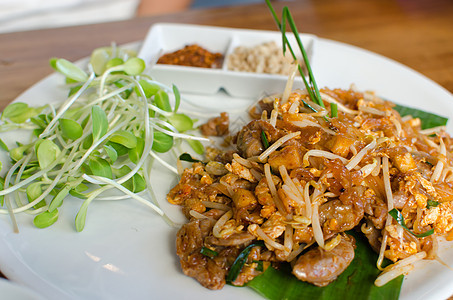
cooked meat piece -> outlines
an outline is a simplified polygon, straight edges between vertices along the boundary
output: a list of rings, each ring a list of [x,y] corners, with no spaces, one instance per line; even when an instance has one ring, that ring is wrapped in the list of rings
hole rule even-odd
[[[211,259],[204,255],[199,252],[195,252],[193,255],[187,256],[185,260],[180,260],[183,271],[185,275],[195,278],[200,284],[209,289],[215,290],[222,289],[225,284],[225,277],[227,273],[227,270],[218,265],[215,260]]]
[[[269,142],[270,143],[278,138],[278,130],[273,127],[270,123],[260,120],[256,120],[251,122],[240,131],[237,136],[237,142],[236,140],[238,150],[241,157],[247,158],[261,154],[264,150],[261,138],[261,133],[264,131]]]
[[[177,255],[181,257],[182,256],[186,256],[191,254],[195,251],[199,250],[203,243],[204,238],[209,235],[213,225],[209,219],[198,219],[200,220],[195,220],[183,225],[177,234],[177,238],[176,242],[177,248]]]
[[[259,214],[253,212],[258,205],[257,199],[252,191],[240,188],[234,190],[234,193],[232,199],[235,207],[234,214],[234,218],[238,220],[242,220],[253,223],[262,223],[263,221]]]
[[[217,117],[209,119],[207,123],[200,125],[200,129],[203,135],[208,136],[223,136],[229,133],[229,118],[228,113],[224,112],[222,112],[219,117]]]
[[[229,163],[231,162],[233,158],[233,154],[237,152],[232,150],[225,151],[217,149],[210,147],[206,147],[206,153],[205,151],[206,159],[209,161],[213,161],[220,162],[224,164]]]
[[[336,247],[329,251],[327,251],[319,247],[315,248],[300,256],[293,268],[293,274],[300,280],[308,282],[314,285],[322,287],[327,285],[338,277],[349,265],[352,261],[354,257],[355,240],[349,236],[342,236],[340,242]]]
[[[204,238],[208,235],[211,230],[212,226],[211,222],[207,219],[202,219],[189,222],[181,227],[177,234],[176,245],[176,252],[180,259],[181,266],[184,273],[188,276],[193,277],[205,287],[214,290],[223,288],[225,284],[225,277],[228,270],[220,264],[216,263],[216,260],[211,259],[199,252],[202,247]]]
[[[353,228],[358,225],[360,221],[364,215],[364,210],[359,210],[352,205],[347,204],[343,204],[339,199],[335,199],[327,202],[323,204],[319,207],[319,217],[320,223],[323,227],[323,231],[326,235],[330,235],[332,233],[342,232]]]
[[[222,249],[216,257],[212,259],[200,253],[200,251],[204,244],[204,240],[212,230],[212,224],[210,220],[206,219],[192,221],[182,226],[178,232],[176,239],[176,253],[179,257],[182,269],[185,274],[196,279],[200,284],[209,289],[216,290],[223,288],[225,284],[225,277],[228,271],[229,267],[233,262],[239,251],[236,247]],[[245,236],[241,240],[246,242]]]

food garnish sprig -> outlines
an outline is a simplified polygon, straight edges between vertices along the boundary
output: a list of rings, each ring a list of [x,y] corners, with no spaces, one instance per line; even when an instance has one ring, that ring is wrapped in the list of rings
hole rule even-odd
[[[0,212],[11,216],[14,232],[19,230],[14,214],[25,212],[35,215],[34,226],[41,228],[48,227],[57,221],[60,207],[68,195],[84,200],[75,219],[75,227],[78,232],[84,230],[89,204],[94,200],[108,200],[135,199],[148,206],[171,223],[159,207],[153,193],[150,176],[153,161],[157,160],[168,166],[157,154],[167,152],[183,140],[187,140],[199,151],[204,151],[200,141],[206,139],[183,133],[194,129],[194,121],[186,115],[177,112],[181,100],[177,87],[169,88],[153,80],[144,73],[145,63],[132,52],[114,47],[93,50],[87,72],[76,65],[64,59],[52,59],[50,63],[55,70],[64,75],[69,88],[69,97],[63,103],[51,104],[36,108],[20,102],[11,103],[1,114],[0,131],[23,129],[32,130],[30,143],[18,144],[10,149],[1,141],[2,148],[8,152],[12,165],[2,181]],[[122,193],[116,196],[100,197],[108,190],[116,190]],[[172,109],[169,94],[173,94],[174,104]]]
[[[287,6],[283,7],[281,22],[279,19],[270,1],[271,0],[266,0],[266,3],[271,12],[276,24],[282,35],[282,43],[283,53],[286,53],[286,49],[289,50],[294,60],[297,61],[297,57],[291,45],[286,36],[286,23],[288,23],[294,35],[303,58],[304,63],[306,67],[308,74],[308,80],[307,80],[302,68],[299,63],[298,69],[307,91],[311,100],[319,105],[324,108],[325,107],[323,102],[316,82],[311,68],[308,56],[299,35],[299,32],[296,26],[293,18]]]

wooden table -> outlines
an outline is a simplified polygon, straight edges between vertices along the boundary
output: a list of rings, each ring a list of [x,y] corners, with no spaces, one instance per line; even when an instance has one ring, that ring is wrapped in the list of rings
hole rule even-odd
[[[400,62],[422,73],[453,93],[453,1],[449,0],[316,0],[299,0],[289,2],[279,1],[274,3],[278,12],[285,4],[289,7],[300,31],[351,44],[376,52]],[[95,47],[105,46],[115,42],[119,44],[142,40],[151,25],[158,22],[173,22],[255,29],[276,30],[275,24],[266,6],[262,4],[191,11],[169,15],[137,18],[127,21],[56,29],[0,34],[0,109],[2,109],[17,96],[36,82],[52,72],[48,62],[50,57],[62,57],[73,61],[89,55]]]
[[[324,0],[320,1],[299,0],[287,2],[279,1],[274,3],[278,12],[285,5],[289,6],[300,31],[351,44],[376,52],[400,62],[420,72],[453,92],[453,2],[449,0]],[[172,22],[272,30],[276,28],[272,18],[266,6],[261,4],[234,7],[187,11],[182,13],[161,16],[137,18],[129,21],[74,27],[13,33],[0,35],[0,109],[36,82],[53,71],[49,66],[48,61],[50,57],[62,57],[72,61],[89,55],[94,48],[115,43],[120,44],[143,39],[148,29],[155,22]]]

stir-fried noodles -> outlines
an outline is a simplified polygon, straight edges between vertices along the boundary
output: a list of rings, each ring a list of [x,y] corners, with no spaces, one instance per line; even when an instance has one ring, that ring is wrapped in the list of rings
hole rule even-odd
[[[448,234],[453,228],[452,210],[453,184],[452,140],[442,127],[422,131],[420,120],[412,117],[402,117],[392,109],[393,105],[368,92],[362,93],[352,88],[348,90],[324,89],[320,92],[326,108],[316,105],[303,90],[292,91],[286,98],[280,95],[264,98],[249,112],[253,120],[239,131],[233,138],[236,151],[209,150],[207,163],[195,163],[183,172],[180,181],[168,194],[168,201],[182,206],[184,213],[190,221],[179,230],[177,237],[177,251],[184,273],[195,278],[204,286],[211,289],[221,289],[228,279],[235,285],[241,285],[263,272],[268,266],[290,261],[295,277],[321,287],[327,285],[346,269],[354,257],[355,239],[347,233],[352,230],[363,233],[379,256],[376,266],[383,271],[374,284],[381,285],[411,269],[414,261],[436,258],[437,237]],[[235,265],[237,256],[248,246],[250,251],[239,268]],[[332,118],[328,103],[337,103],[338,115]],[[384,269],[382,265],[384,257],[392,261],[391,265]]]

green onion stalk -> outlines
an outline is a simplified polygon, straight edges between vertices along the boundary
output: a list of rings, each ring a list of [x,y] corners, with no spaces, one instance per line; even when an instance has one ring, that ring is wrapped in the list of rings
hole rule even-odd
[[[312,71],[307,53],[300,38],[299,33],[293,18],[288,7],[284,7],[282,12],[282,16],[281,21],[278,17],[270,1],[271,0],[265,0],[268,7],[271,13],[278,28],[282,35],[282,42],[283,52],[286,53],[286,49],[289,50],[294,60],[297,61],[297,56],[293,49],[286,36],[286,23],[288,23],[292,32],[293,33],[302,56],[305,65],[308,72],[308,81],[299,63],[298,69],[307,91],[311,100],[319,105],[324,108],[325,106],[323,102],[316,82]]]

